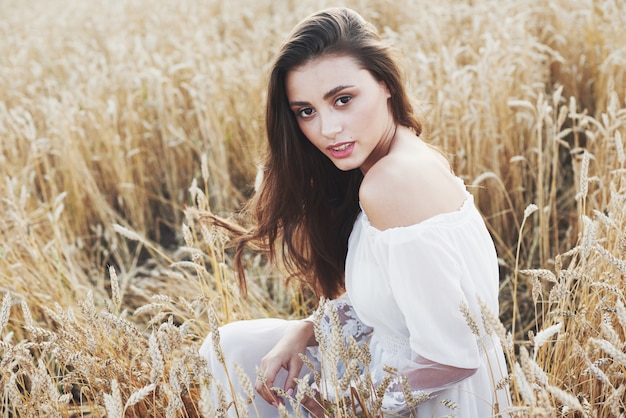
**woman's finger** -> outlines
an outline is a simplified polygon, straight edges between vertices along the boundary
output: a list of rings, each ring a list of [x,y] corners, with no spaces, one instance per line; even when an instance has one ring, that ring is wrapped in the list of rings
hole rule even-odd
[[[275,367],[269,367],[264,369],[262,366],[257,373],[257,378],[255,384],[255,389],[260,396],[266,401],[271,404],[276,405],[283,400],[271,389],[274,385],[274,381],[279,370],[281,369],[279,365],[277,370]]]
[[[287,372],[288,372],[284,388],[285,391],[294,390],[296,385],[295,379],[299,376],[303,366],[303,361],[299,357],[295,356],[292,359],[287,368]]]

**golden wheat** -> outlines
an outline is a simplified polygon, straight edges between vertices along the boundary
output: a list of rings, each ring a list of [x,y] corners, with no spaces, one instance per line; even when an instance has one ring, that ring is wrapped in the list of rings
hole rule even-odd
[[[0,20],[0,92],[0,294],[0,412],[5,416],[221,416],[232,406],[197,353],[199,341],[225,321],[262,316],[302,317],[318,303],[307,290],[284,284],[281,272],[270,267],[263,256],[248,254],[249,300],[242,301],[231,269],[227,238],[201,221],[203,212],[229,216],[253,193],[262,133],[265,72],[281,40],[298,20],[314,10],[337,2],[183,0],[148,4],[146,0],[77,2],[68,0],[51,2],[6,0]],[[624,410],[626,230],[626,173],[623,138],[626,133],[625,3],[612,0],[424,1],[346,0],[401,48],[411,92],[428,117],[428,140],[449,152],[456,172],[469,184],[497,245],[501,270],[501,319],[481,306],[481,324],[489,335],[494,330],[507,355],[514,405],[507,410],[517,416],[621,416]],[[356,363],[367,371],[370,353],[337,335],[325,337],[316,333],[332,358],[347,365],[345,376],[329,378],[311,370],[316,385],[335,384],[338,395],[350,387],[354,396],[329,406],[342,416],[355,416],[356,403],[364,417],[380,416],[382,397],[393,376],[372,389],[370,376],[356,374]],[[243,411],[246,400],[234,397],[236,411]]]

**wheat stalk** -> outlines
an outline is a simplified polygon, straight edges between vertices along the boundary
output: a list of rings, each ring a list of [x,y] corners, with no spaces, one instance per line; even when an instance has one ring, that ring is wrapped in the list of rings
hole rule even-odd
[[[123,418],[123,406],[121,398],[121,394],[119,388],[117,380],[113,379],[111,382],[111,394],[104,393],[104,397],[106,409],[108,416],[115,418]]]

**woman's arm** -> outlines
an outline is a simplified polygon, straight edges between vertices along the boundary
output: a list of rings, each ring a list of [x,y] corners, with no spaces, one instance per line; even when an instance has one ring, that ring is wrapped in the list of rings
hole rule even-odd
[[[445,365],[434,362],[417,355],[413,363],[406,366],[400,373],[405,376],[412,390],[421,390],[432,393],[443,390],[460,381],[473,375],[477,370],[476,368],[468,369]]]
[[[274,386],[274,381],[279,371],[283,368],[287,370],[288,374],[284,389],[290,395],[295,388],[295,380],[299,375],[303,366],[303,362],[300,356],[304,354],[308,346],[318,346],[315,336],[315,321],[319,320],[320,329],[323,335],[330,335],[330,330],[334,325],[330,309],[335,311],[345,338],[352,336],[358,343],[370,335],[372,328],[361,322],[353,308],[350,300],[346,293],[338,298],[324,302],[316,313],[300,321],[296,321],[289,331],[260,362],[260,375],[261,379],[257,380],[255,388],[261,397],[270,403],[277,405],[285,401],[270,389]],[[302,404],[315,416],[323,416],[323,411],[318,399],[306,399]]]

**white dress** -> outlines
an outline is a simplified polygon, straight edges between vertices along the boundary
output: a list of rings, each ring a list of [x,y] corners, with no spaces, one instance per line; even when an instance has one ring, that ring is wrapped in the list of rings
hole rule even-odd
[[[484,335],[478,298],[482,299],[494,314],[498,315],[499,274],[494,244],[470,194],[466,192],[466,200],[458,211],[438,215],[412,226],[392,228],[381,231],[372,226],[364,212],[359,214],[350,238],[346,267],[346,288],[357,316],[374,329],[370,343],[373,365],[380,366],[371,372],[379,380],[383,373],[380,365],[393,366],[408,377],[417,376],[412,389],[421,389],[436,394],[433,398],[418,405],[412,415],[423,417],[454,415],[458,417],[490,417],[509,406],[509,398],[506,386],[497,392],[496,387],[508,373],[502,349],[496,336]],[[461,310],[461,306],[467,307],[479,326],[479,336],[475,335]],[[459,369],[476,369],[475,373],[467,378]],[[454,374],[460,375],[461,381],[454,382]],[[447,383],[437,377],[444,375]],[[450,409],[445,404],[459,408]]]
[[[477,296],[497,315],[499,280],[497,260],[493,242],[470,194],[466,192],[466,200],[458,211],[438,215],[417,224],[380,231],[372,226],[364,212],[359,214],[350,237],[346,266],[346,296],[334,301],[344,324],[344,334],[356,334],[357,339],[369,344],[371,355],[370,372],[375,383],[380,383],[387,373],[382,366],[393,367],[407,377],[414,394],[431,393],[431,398],[409,409],[398,385],[390,385],[383,400],[385,416],[439,417],[444,416],[475,418],[498,416],[510,404],[507,385],[496,391],[496,387],[508,373],[502,349],[496,337],[484,334]],[[230,369],[235,362],[241,365],[254,383],[255,366],[286,331],[292,322],[274,319],[259,319],[228,324],[221,329],[222,345]],[[258,397],[249,408],[251,417],[278,417],[277,410]],[[225,375],[216,362],[209,337],[202,346],[201,353],[208,358],[213,372],[218,380],[223,381]],[[480,337],[473,332],[461,310],[464,305],[476,320]],[[317,350],[311,349],[307,355],[315,361]],[[235,391],[242,390],[235,381]],[[282,386],[278,379],[275,386]]]

